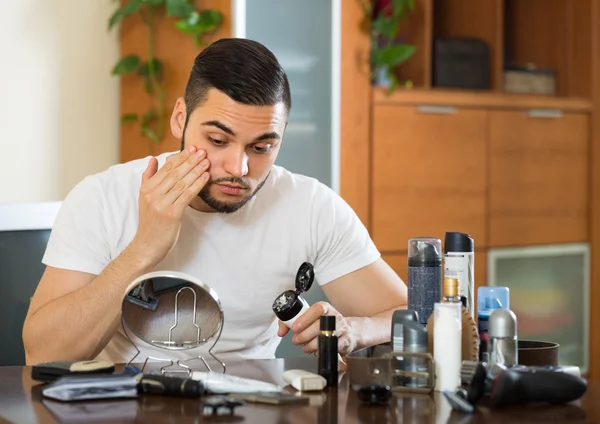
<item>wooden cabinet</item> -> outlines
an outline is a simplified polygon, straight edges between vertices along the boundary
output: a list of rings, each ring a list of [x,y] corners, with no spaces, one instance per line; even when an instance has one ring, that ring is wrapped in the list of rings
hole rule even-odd
[[[490,138],[489,241],[491,246],[509,246],[581,242],[588,240],[589,152],[589,116],[583,113],[562,113],[558,111],[515,111],[490,111]]]
[[[443,239],[445,231],[459,231],[469,233],[474,239],[477,246],[485,246],[486,166],[487,111],[463,108],[401,105],[379,105],[374,108],[372,156],[372,236],[379,249],[384,252],[406,252],[409,238],[420,236],[431,236]]]

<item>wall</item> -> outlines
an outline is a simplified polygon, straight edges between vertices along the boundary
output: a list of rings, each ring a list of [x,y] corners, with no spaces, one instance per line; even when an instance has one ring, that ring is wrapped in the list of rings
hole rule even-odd
[[[115,4],[106,0],[83,1],[63,0],[21,0],[0,2],[0,51],[3,55],[0,70],[0,123],[2,134],[0,141],[3,163],[0,169],[0,202],[19,202],[61,200],[78,181],[88,174],[97,172],[118,161],[119,141],[119,80],[109,74],[119,54],[118,32],[107,34],[107,21]]]

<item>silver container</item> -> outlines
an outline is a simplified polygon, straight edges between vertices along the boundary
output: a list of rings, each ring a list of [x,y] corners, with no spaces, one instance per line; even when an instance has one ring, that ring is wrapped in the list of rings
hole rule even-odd
[[[517,325],[517,317],[510,309],[496,309],[490,316],[488,324],[488,335],[489,339],[488,346],[489,365],[501,364],[509,367],[518,364],[518,348]]]

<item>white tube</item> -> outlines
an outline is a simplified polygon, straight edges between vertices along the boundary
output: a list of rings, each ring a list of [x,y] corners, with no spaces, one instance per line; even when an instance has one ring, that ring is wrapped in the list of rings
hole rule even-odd
[[[298,299],[303,305],[302,309],[294,317],[289,320],[285,321],[283,321],[283,324],[287,326],[290,330],[296,320],[309,309],[309,304],[304,298],[300,297]]]
[[[198,381],[202,381],[206,390],[211,393],[217,394],[240,393],[269,392],[281,392],[283,388],[277,385],[257,380],[245,378],[224,374],[213,372],[195,372],[192,372],[192,379]]]
[[[460,385],[461,353],[462,320],[462,303],[435,303],[434,308],[434,358],[436,371],[435,388],[436,391],[455,391]]]

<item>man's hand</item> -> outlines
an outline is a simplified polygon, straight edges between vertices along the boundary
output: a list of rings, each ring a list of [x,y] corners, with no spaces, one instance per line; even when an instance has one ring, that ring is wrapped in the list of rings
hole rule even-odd
[[[354,351],[358,345],[358,335],[353,326],[351,318],[346,318],[339,313],[331,304],[322,301],[314,304],[293,323],[292,330],[296,334],[291,338],[294,345],[302,346],[302,350],[308,354],[316,353],[318,349],[318,337],[320,333],[320,317],[323,315],[332,315],[336,316],[336,329],[335,333],[338,337],[338,352],[342,355],[346,355]],[[289,330],[280,320],[278,334],[281,337],[285,336]]]
[[[170,156],[159,171],[157,158],[151,158],[142,178],[139,199],[139,225],[135,236],[128,250],[141,254],[154,265],[163,260],[171,250],[175,244],[179,234],[181,223],[181,219],[185,209],[206,184],[210,177],[207,171],[210,164],[203,150],[196,150],[193,145],[181,152]]]

